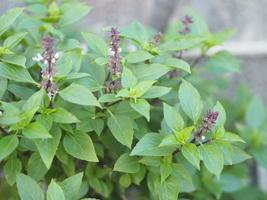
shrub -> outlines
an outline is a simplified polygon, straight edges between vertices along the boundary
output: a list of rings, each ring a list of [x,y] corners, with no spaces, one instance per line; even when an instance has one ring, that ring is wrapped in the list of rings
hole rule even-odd
[[[55,3],[28,3],[26,8],[13,8],[0,17],[0,76],[1,116],[0,161],[5,180],[1,185],[1,195],[15,199],[32,200],[72,200],[91,197],[103,199],[126,199],[132,195],[139,195],[135,199],[175,200],[179,198],[199,199],[226,198],[222,193],[237,191],[225,184],[233,181],[242,181],[238,169],[231,166],[242,162],[250,157],[243,149],[250,150],[243,139],[248,140],[244,135],[247,130],[242,125],[237,126],[242,136],[232,133],[233,123],[226,124],[226,114],[223,104],[215,99],[220,96],[224,73],[239,71],[239,61],[228,52],[221,51],[211,56],[206,56],[209,49],[224,42],[233,33],[229,30],[214,34],[210,32],[202,18],[190,9],[183,19],[170,24],[164,34],[159,33],[136,22],[125,28],[107,27],[106,38],[90,31],[78,33],[73,25],[90,11],[90,7],[75,1],[75,4],[67,2],[59,6]],[[246,118],[247,125],[255,130],[265,124],[265,113],[259,100],[255,98],[249,106]],[[236,115],[241,107],[235,105],[228,113],[233,121],[240,121]],[[253,147],[250,152],[261,162],[262,158],[261,151],[254,151]],[[265,144],[259,141],[255,144],[258,149],[264,149]],[[201,50],[196,58],[190,57],[190,52]],[[261,109],[261,121],[254,112]],[[203,68],[208,78],[204,78],[200,73]],[[231,102],[226,102],[227,107],[232,108]],[[227,171],[221,175],[225,166]]]

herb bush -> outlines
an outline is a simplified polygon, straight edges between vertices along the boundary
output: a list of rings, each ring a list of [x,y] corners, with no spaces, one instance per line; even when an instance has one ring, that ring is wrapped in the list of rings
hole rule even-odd
[[[220,51],[213,55],[207,55],[209,49],[222,43],[233,34],[230,30],[214,34],[210,32],[204,21],[198,14],[190,9],[182,19],[170,24],[163,34],[135,22],[125,28],[107,27],[101,36],[91,31],[77,32],[77,22],[90,12],[90,7],[78,2],[65,1],[59,5],[54,2],[40,1],[26,1],[26,8],[13,8],[0,17],[0,94],[1,98],[0,135],[0,171],[3,175],[0,179],[0,197],[6,199],[38,200],[113,199],[148,199],[171,200],[182,199],[250,199],[266,199],[265,194],[250,183],[250,170],[256,161],[267,168],[267,162],[264,155],[266,151],[266,112],[261,100],[256,97],[249,101],[251,95],[245,86],[241,86],[234,100],[230,101],[222,95],[222,91],[227,87],[228,75],[239,71],[240,62],[227,51]],[[194,58],[190,52],[199,54]],[[251,155],[255,156],[255,160],[250,159]]]

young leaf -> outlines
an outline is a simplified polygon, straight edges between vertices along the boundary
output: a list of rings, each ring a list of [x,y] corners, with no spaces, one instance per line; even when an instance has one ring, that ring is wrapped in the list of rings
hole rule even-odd
[[[69,134],[65,136],[63,141],[64,147],[66,151],[67,152],[74,157],[78,158],[78,159],[87,161],[92,162],[98,162],[98,158],[97,158],[94,146],[92,141],[88,134],[82,132],[76,131],[74,134],[74,135]]]
[[[64,193],[65,197],[66,200],[77,200],[78,198],[78,196],[82,182],[83,173],[79,173],[66,179],[58,185],[62,186],[61,187]]]
[[[92,92],[85,87],[74,83],[72,84],[66,88],[60,91],[59,90],[59,95],[65,100],[75,104],[83,105],[88,106],[96,106],[101,107],[95,96],[92,93]]]
[[[19,141],[16,135],[11,135],[3,137],[0,140],[0,162],[5,158],[11,154],[17,147],[19,143]]]
[[[138,99],[134,102],[131,101],[130,104],[130,106],[136,111],[145,117],[147,120],[148,122],[150,119],[150,105],[146,100],[142,99]]]
[[[154,57],[153,55],[145,51],[140,50],[138,51],[132,52],[126,55],[125,59],[127,60],[127,63],[137,63],[145,61],[150,59]]]
[[[132,121],[129,117],[121,115],[111,115],[108,119],[108,120],[107,124],[111,132],[118,142],[130,148],[132,143],[133,135],[134,131],[133,130],[133,126]]]
[[[126,153],[124,154],[123,154],[119,157],[114,166],[114,169],[112,170],[126,173],[137,173],[139,171],[140,165],[137,158],[129,156],[130,155]]]
[[[157,133],[148,133],[144,135],[144,136],[136,145],[133,149],[130,155],[133,156],[133,155],[146,156],[166,156],[171,155],[175,148],[176,147],[165,146],[161,147],[159,146],[164,136]]]
[[[201,114],[203,108],[203,104],[201,100],[201,98],[197,90],[188,82],[184,80],[183,81],[180,87],[179,93],[179,97],[181,104],[181,106],[183,110],[194,122],[195,123],[197,122]]]
[[[53,117],[54,122],[59,123],[69,124],[72,123],[76,123],[80,122],[78,118],[71,113],[64,109],[65,108],[60,107],[55,109],[57,110],[56,111],[52,113],[51,114],[52,118]]]
[[[52,137],[46,129],[41,123],[37,122],[32,122],[34,123],[31,123],[22,130],[22,134],[26,137],[32,139],[36,139],[40,138],[44,139],[46,138],[50,138]]]
[[[38,139],[34,140],[36,146],[43,161],[47,168],[49,169],[50,167],[58,147],[60,140],[61,136],[61,132],[59,128],[52,128],[51,130],[52,138],[46,139]]]
[[[11,186],[13,186],[16,181],[16,177],[20,172],[22,168],[21,161],[15,156],[11,156],[6,163],[4,167],[4,175],[8,184]]]
[[[204,145],[200,146],[199,151],[200,149],[200,154],[206,168],[219,179],[221,173],[223,168],[224,162],[224,158],[222,153],[215,145],[211,144],[206,144],[208,145]]]
[[[172,107],[165,103],[164,102],[163,107],[164,119],[169,127],[172,131],[177,131],[181,130],[184,126],[184,122],[183,119],[177,111]]]
[[[199,153],[197,148],[195,144],[188,143],[184,145],[183,145],[181,150],[183,155],[187,160],[188,161],[199,170],[200,170],[200,162]]]
[[[46,193],[47,200],[65,200],[64,192],[63,191],[61,187],[52,179],[51,182],[48,187],[47,194]]]
[[[155,82],[156,81],[148,80],[147,81],[143,81],[138,83],[135,87],[131,88],[130,87],[129,96],[133,98],[137,98],[140,97],[148,91],[152,86]]]
[[[42,190],[38,184],[31,178],[30,177],[25,175],[21,173],[17,176],[16,181],[17,186],[19,195],[21,199],[22,200],[44,200],[44,195]]]

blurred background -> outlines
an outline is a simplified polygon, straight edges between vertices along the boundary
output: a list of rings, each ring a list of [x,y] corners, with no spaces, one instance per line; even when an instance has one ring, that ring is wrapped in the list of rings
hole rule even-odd
[[[251,1],[237,0],[148,0],[84,0],[84,2],[94,7],[92,11],[82,22],[83,25],[89,26],[99,30],[104,26],[109,25],[126,26],[130,24],[133,20],[137,20],[146,25],[151,26],[162,32],[170,20],[180,20],[186,7],[190,6],[200,13],[206,20],[210,27],[211,31],[219,31],[228,28],[232,28],[237,31],[234,36],[221,48],[225,48],[243,61],[241,67],[242,73],[234,75],[232,79],[232,86],[229,90],[229,94],[235,96],[234,87],[242,80],[244,79],[255,95],[260,95],[264,100],[266,106],[267,104],[267,52],[267,28],[266,24],[267,14],[266,10],[267,4],[267,0],[255,0]],[[20,4],[19,0],[0,0],[0,14],[6,10]],[[258,179],[261,187],[267,191],[267,172],[258,166]]]

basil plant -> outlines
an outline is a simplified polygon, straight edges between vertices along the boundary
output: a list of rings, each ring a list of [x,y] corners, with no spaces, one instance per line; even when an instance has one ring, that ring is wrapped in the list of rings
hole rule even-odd
[[[231,104],[218,95],[224,78],[215,78],[227,73],[238,72],[240,62],[227,51],[221,51],[213,55],[206,56],[210,48],[221,44],[231,36],[232,31],[228,30],[215,34],[211,33],[202,18],[192,10],[188,10],[184,17],[170,24],[163,34],[135,22],[124,28],[111,26],[98,33],[86,28],[81,33],[77,22],[89,13],[91,7],[76,1],[62,1],[61,5],[53,1],[38,1],[26,0],[24,8],[13,8],[0,16],[0,138],[0,197],[7,199],[40,200],[139,199],[168,200],[187,199],[227,199],[225,187],[222,180],[226,180],[223,169],[232,169],[236,165],[252,157],[246,153],[246,142],[234,130],[242,132],[242,125],[238,125],[238,130],[229,125],[226,115],[238,121],[233,109],[228,109],[227,115],[224,107],[230,108]],[[248,113],[248,123],[253,121]]]

